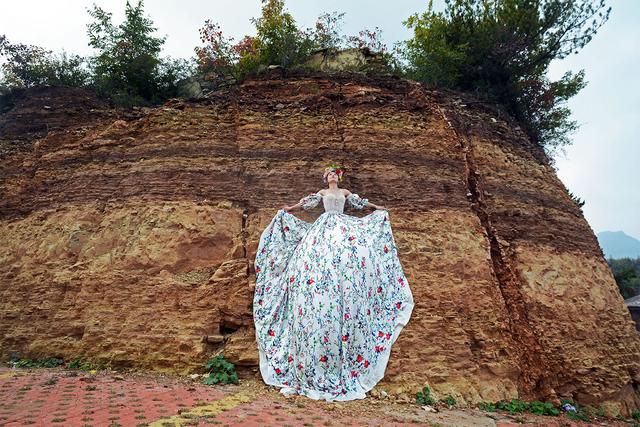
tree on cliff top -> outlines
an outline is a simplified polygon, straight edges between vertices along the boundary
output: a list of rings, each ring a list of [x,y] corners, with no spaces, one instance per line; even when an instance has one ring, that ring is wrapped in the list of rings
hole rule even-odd
[[[559,80],[553,82],[546,76],[551,60],[564,58],[584,47],[608,19],[611,8],[607,9],[604,0],[445,0],[444,12],[434,12],[431,0],[426,11],[409,17],[403,24],[413,30],[413,37],[404,43],[403,54],[408,63],[407,72],[408,77],[436,86],[474,92],[489,101],[501,104],[521,123],[531,139],[551,151],[570,143],[568,135],[577,128],[577,122],[570,120],[570,111],[566,106],[567,100],[578,93],[586,84],[583,69],[576,73],[568,72]]]
[[[54,55],[51,51],[35,45],[11,44],[5,35],[0,35],[0,56],[7,58],[1,67],[0,88],[30,87],[50,85],[81,86],[87,84],[90,77],[85,63],[85,59],[77,55],[64,52]]]
[[[199,70],[208,78],[226,80],[229,76],[238,81],[250,74],[271,65],[277,65],[287,69],[302,66],[317,49],[333,49],[338,50],[344,47],[368,48],[373,51],[382,53],[383,60],[389,64],[389,72],[396,65],[392,54],[387,52],[385,44],[380,40],[381,30],[377,27],[373,30],[364,29],[356,35],[347,37],[342,34],[340,27],[344,13],[333,12],[320,14],[315,24],[315,28],[303,30],[299,29],[293,17],[285,8],[285,0],[262,0],[263,5],[261,17],[250,19],[256,29],[256,36],[246,36],[238,43],[233,43],[233,38],[225,36],[219,24],[208,19],[200,30],[200,38],[204,45],[195,48]]]
[[[87,25],[90,46],[98,50],[98,54],[91,59],[96,86],[110,96],[118,103],[122,105],[147,104],[160,102],[173,94],[177,89],[175,84],[178,79],[186,76],[189,70],[186,62],[160,58],[160,52],[166,38],[152,36],[156,30],[151,19],[144,16],[143,0],[139,0],[136,6],[132,6],[127,0],[125,10],[125,20],[117,27],[112,24],[111,14],[94,4],[93,9],[88,11],[94,21]]]

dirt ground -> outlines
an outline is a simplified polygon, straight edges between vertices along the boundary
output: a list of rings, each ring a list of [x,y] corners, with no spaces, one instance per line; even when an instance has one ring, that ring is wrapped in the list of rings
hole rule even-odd
[[[431,426],[559,426],[631,426],[634,422],[601,418],[589,423],[571,420],[564,414],[556,417],[525,414],[511,415],[503,411],[492,413],[473,408],[439,408],[439,413],[428,412],[417,404],[392,401],[387,398],[369,398],[345,402],[314,401],[304,396],[283,396],[276,388],[265,385],[258,374],[241,379],[238,385],[207,386],[201,383],[202,379],[141,372],[91,371],[72,370],[61,368],[14,368],[3,366],[0,370],[0,426],[134,426],[138,427],[149,426],[217,425],[223,426],[386,426],[422,425]]]

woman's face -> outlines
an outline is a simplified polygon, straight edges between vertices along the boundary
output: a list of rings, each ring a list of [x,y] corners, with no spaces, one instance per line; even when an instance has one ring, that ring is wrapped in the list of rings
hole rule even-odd
[[[327,177],[327,182],[336,181],[338,181],[338,175],[333,171],[332,171],[328,173],[326,179]]]

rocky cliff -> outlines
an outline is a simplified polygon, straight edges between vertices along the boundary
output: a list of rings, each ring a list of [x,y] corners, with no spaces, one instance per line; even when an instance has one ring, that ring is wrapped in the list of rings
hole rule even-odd
[[[603,404],[612,413],[628,413],[640,406],[640,340],[593,233],[546,158],[504,114],[458,94],[433,91],[415,83],[391,77],[366,77],[361,74],[305,72],[282,75],[278,69],[200,99],[170,101],[161,107],[125,114],[110,109],[89,95],[54,87],[36,96],[27,92],[12,101],[0,116],[1,161],[0,242],[0,356],[86,358],[116,365],[188,373],[219,350],[240,367],[255,369],[257,357],[252,318],[253,262],[260,234],[278,208],[322,187],[322,167],[331,160],[342,163],[349,169],[343,186],[389,208],[400,257],[416,301],[412,318],[394,346],[382,386],[394,394],[413,393],[428,383],[438,397],[450,393],[459,401],[572,398],[582,404]],[[295,213],[312,221],[319,211]]]

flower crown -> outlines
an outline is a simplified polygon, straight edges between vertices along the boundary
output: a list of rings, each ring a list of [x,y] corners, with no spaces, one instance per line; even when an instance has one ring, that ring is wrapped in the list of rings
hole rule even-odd
[[[329,172],[335,172],[338,176],[339,181],[342,182],[343,180],[343,176],[345,169],[345,168],[338,165],[334,163],[332,163],[325,168],[323,176],[323,181],[324,179],[326,183],[326,178]]]

